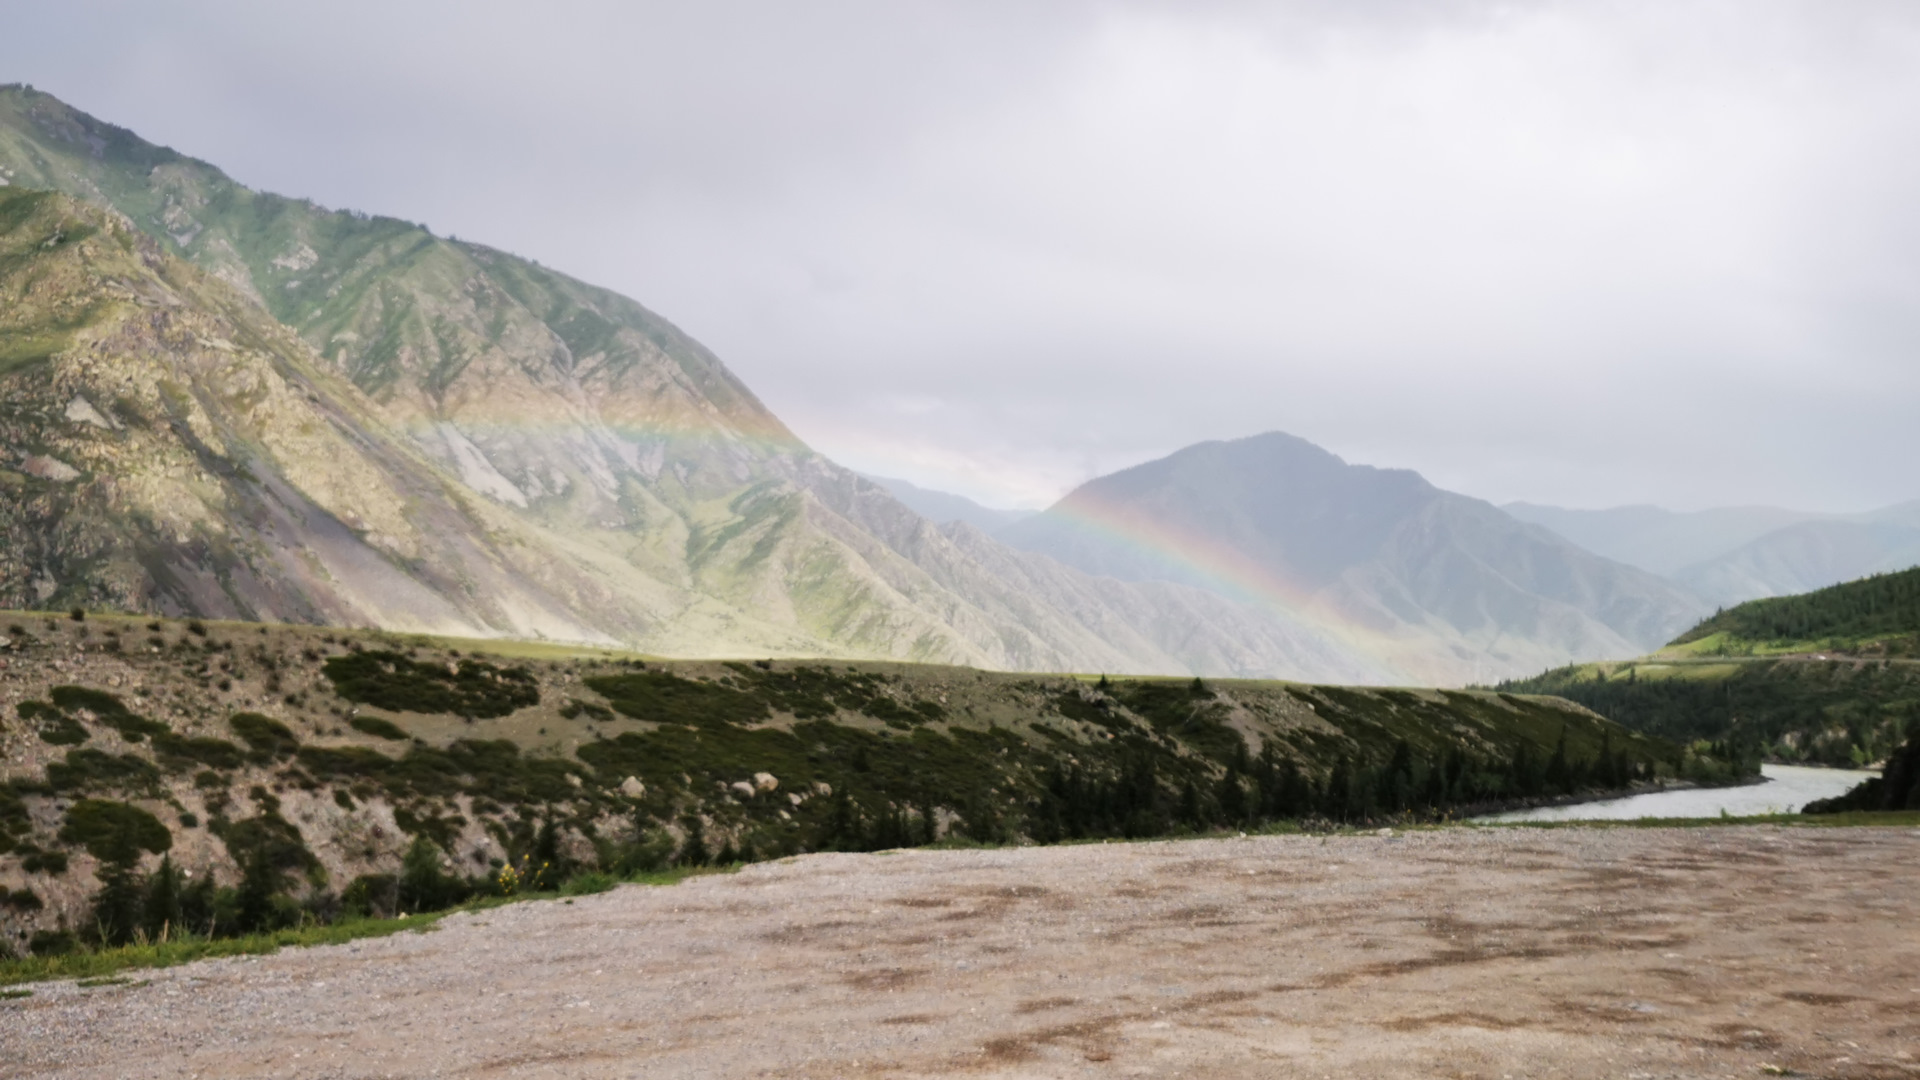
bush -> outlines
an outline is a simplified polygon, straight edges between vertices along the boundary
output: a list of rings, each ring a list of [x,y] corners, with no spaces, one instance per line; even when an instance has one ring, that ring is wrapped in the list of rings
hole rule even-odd
[[[426,835],[416,836],[403,858],[401,874],[398,883],[398,901],[403,910],[419,912],[438,910],[462,902],[472,891],[465,881],[446,872],[441,865],[442,849]]]
[[[450,667],[415,661],[396,651],[363,651],[328,659],[322,667],[341,698],[389,710],[427,714],[448,714],[479,718],[496,718],[539,703],[537,682],[532,673],[523,667],[503,668],[467,658]]]
[[[58,837],[65,843],[82,845],[96,858],[104,862],[134,862],[142,850],[159,854],[171,848],[171,835],[167,827],[150,813],[128,804],[94,799],[83,799],[68,809]]]
[[[349,722],[351,727],[364,733],[380,738],[393,741],[406,741],[409,737],[405,731],[390,721],[381,718],[364,716],[355,716]]]
[[[341,894],[340,903],[343,914],[354,917],[391,918],[399,909],[399,879],[393,874],[370,874],[356,877]]]
[[[79,949],[79,941],[72,932],[65,930],[40,930],[33,934],[29,943],[29,950],[34,956],[49,957],[70,955]]]
[[[588,871],[569,878],[559,889],[562,896],[577,896],[601,893],[613,889],[618,883],[618,879],[608,873],[597,871]]]
[[[264,763],[292,756],[300,747],[299,741],[285,725],[264,715],[243,711],[230,717],[229,725],[252,748],[254,760]]]
[[[149,790],[156,786],[160,778],[159,770],[149,761],[136,755],[112,755],[89,747],[68,751],[63,762],[50,763],[46,769],[48,785],[58,791],[113,790]]]

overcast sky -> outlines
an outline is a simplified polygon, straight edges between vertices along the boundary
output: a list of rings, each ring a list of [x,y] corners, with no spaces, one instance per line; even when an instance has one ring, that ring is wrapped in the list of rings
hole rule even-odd
[[[1646,501],[1683,509],[1746,502],[1847,511],[1920,496],[1920,4],[1887,3],[1167,3],[427,3],[1,2],[0,81],[25,81],[264,189],[424,222],[630,294],[712,346],[803,439],[846,464],[1007,505],[1042,505],[1084,479],[1203,440],[1285,429],[1363,463],[1415,468],[1440,485],[1485,498],[1592,507]]]

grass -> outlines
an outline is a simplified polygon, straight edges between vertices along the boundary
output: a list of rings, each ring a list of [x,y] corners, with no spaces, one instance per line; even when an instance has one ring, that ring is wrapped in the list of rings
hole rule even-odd
[[[0,961],[0,987],[70,978],[83,987],[123,984],[129,980],[117,977],[123,971],[172,967],[199,960],[233,956],[273,954],[283,948],[342,944],[354,940],[385,937],[405,931],[428,932],[442,919],[455,913],[485,910],[513,903],[576,897],[606,891],[623,882],[605,874],[588,873],[569,880],[556,892],[541,892],[509,897],[488,897],[446,910],[386,919],[352,919],[328,925],[287,929],[266,933],[215,939],[187,937],[162,943],[137,944],[47,957],[28,957]],[[737,872],[739,865],[715,867],[681,867],[632,875],[624,883],[652,886],[671,886],[692,877]],[[0,989],[0,998],[24,998],[32,991]]]
[[[330,925],[281,930],[269,933],[211,939],[187,937],[162,943],[139,944],[46,957],[29,957],[0,961],[0,986],[74,977],[92,984],[125,970],[170,967],[198,960],[230,956],[271,954],[284,947],[338,944],[358,939],[381,937],[408,930],[426,931],[450,911],[403,918],[350,920]]]

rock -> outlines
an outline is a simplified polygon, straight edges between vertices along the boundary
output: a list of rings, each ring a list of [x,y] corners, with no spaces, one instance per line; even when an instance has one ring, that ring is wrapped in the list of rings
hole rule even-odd
[[[825,796],[831,796],[833,793],[833,788],[829,783],[822,781],[816,781],[813,785],[816,793]]]
[[[106,430],[114,430],[118,425],[101,413],[83,395],[76,395],[67,403],[64,413],[67,420],[78,423],[83,423]]]
[[[58,483],[72,482],[80,477],[80,471],[57,459],[44,455],[33,455],[26,458],[22,466],[23,471],[36,477]]]
[[[735,794],[744,799],[752,799],[757,792],[755,785],[748,781],[736,781],[730,785],[730,790]]]
[[[779,781],[770,773],[762,771],[754,773],[753,778],[754,785],[761,791],[775,791],[779,786]]]
[[[797,807],[801,805],[803,801],[803,797],[797,793],[789,793],[788,798],[793,806]]]
[[[629,798],[638,799],[644,797],[646,789],[644,784],[635,777],[630,775],[622,781],[619,789],[623,795]]]
[[[567,778],[571,785],[577,788],[583,787],[583,783],[579,775],[574,773],[568,773]]]

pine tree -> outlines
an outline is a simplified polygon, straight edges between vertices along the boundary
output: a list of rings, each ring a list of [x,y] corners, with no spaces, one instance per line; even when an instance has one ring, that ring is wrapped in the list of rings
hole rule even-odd
[[[134,932],[143,926],[144,884],[135,870],[137,851],[129,856],[102,863],[95,873],[103,885],[94,898],[92,908],[93,931],[102,945],[122,945],[134,939]]]
[[[1555,749],[1545,768],[1544,777],[1545,784],[1550,791],[1561,794],[1570,794],[1573,789],[1573,779],[1567,752],[1567,732],[1563,726]]]
[[[149,938],[156,941],[165,940],[183,929],[182,877],[167,854],[163,857],[160,864],[148,878],[143,905],[143,926]]]
[[[242,860],[242,877],[235,895],[235,916],[240,932],[260,932],[277,928],[278,912],[274,902],[283,887],[282,875],[273,865],[267,853],[257,850],[247,854]]]
[[[704,824],[698,813],[687,813],[682,820],[686,833],[677,861],[683,865],[698,867],[708,864],[710,856],[705,837]]]

